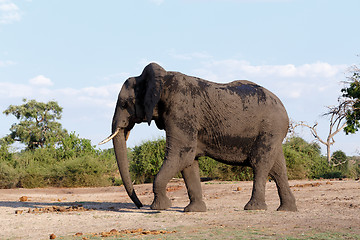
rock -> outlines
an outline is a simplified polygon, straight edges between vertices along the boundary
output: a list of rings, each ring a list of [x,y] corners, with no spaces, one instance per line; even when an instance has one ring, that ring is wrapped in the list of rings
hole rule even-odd
[[[50,237],[50,239],[56,239],[56,235],[55,234],[51,234]]]
[[[23,210],[17,210],[16,209],[15,214],[22,214],[23,212]]]
[[[26,196],[21,196],[19,200],[22,202],[24,202],[28,201],[28,197]]]

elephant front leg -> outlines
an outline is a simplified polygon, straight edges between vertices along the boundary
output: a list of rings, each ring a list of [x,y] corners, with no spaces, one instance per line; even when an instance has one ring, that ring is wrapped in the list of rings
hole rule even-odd
[[[187,188],[188,194],[190,201],[189,205],[183,210],[186,212],[205,212],[206,210],[206,205],[202,198],[202,192],[200,178],[199,169],[199,165],[197,160],[195,160],[193,164],[182,171],[182,175],[184,179]]]
[[[170,161],[165,160],[159,172],[156,176],[154,180],[153,189],[154,195],[154,199],[150,207],[151,209],[156,210],[163,210],[167,209],[171,207],[171,200],[167,197],[166,192],[166,188],[167,184],[177,173],[179,171],[177,166],[173,167]]]

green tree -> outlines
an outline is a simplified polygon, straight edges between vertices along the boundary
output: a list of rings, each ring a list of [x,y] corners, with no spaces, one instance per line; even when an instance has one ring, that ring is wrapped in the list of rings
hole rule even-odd
[[[343,94],[343,103],[347,103],[350,106],[348,110],[346,115],[347,125],[344,129],[344,130],[346,134],[350,133],[354,133],[359,130],[360,126],[360,81],[360,70],[357,66],[353,66],[350,71],[351,75],[348,79],[348,86],[344,88],[341,90]]]
[[[8,142],[18,141],[25,144],[28,149],[32,149],[49,146],[54,146],[57,141],[67,134],[66,130],[62,128],[61,124],[57,120],[61,119],[62,108],[54,101],[50,101],[46,103],[23,99],[24,104],[20,105],[10,105],[3,113],[7,115],[14,115],[20,122],[12,125],[10,129],[11,133],[6,138]]]

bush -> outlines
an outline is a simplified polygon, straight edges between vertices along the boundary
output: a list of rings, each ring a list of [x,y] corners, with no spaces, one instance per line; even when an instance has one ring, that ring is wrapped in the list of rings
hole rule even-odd
[[[164,139],[159,139],[154,141],[149,141],[143,142],[140,146],[136,146],[132,149],[132,153],[130,157],[130,171],[134,179],[136,184],[139,184],[147,182],[152,182],[155,176],[159,171],[164,159],[165,155],[165,151],[166,143]]]
[[[14,153],[9,153],[9,146],[3,142],[0,149],[0,188],[23,187],[29,188],[54,186],[59,187],[79,187],[102,186],[118,185],[122,184],[119,175],[113,148],[104,151],[97,150],[91,145],[89,140],[79,138],[74,134],[70,134],[57,148],[51,147],[40,148]],[[289,179],[319,178],[332,178],[349,177],[358,178],[360,174],[360,159],[355,157],[348,159],[346,166],[329,167],[325,157],[321,156],[319,145],[312,143],[308,143],[303,139],[295,137],[289,139],[283,146],[284,153],[288,169]],[[137,184],[147,182],[151,182],[160,169],[164,159],[166,143],[164,139],[144,142],[140,145],[128,150],[128,156],[130,163],[130,169],[132,177]],[[226,165],[208,157],[199,157],[200,176],[205,178],[240,181],[245,180],[252,180],[253,176],[252,169],[248,167]],[[333,157],[345,157],[335,152]]]
[[[321,156],[320,146],[315,143],[308,143],[303,139],[298,137],[294,137],[287,140],[283,147],[285,157],[287,165],[289,179],[320,178],[334,178],[341,177],[342,173],[337,169],[330,166],[324,156]]]
[[[359,179],[360,175],[360,158],[358,157],[353,157],[349,159],[349,177],[356,179]]]
[[[227,181],[248,181],[253,179],[253,173],[251,168],[249,167],[239,166],[235,166],[222,163],[215,160],[209,157],[200,157],[199,160],[200,176],[202,177],[222,180]]]
[[[7,163],[3,161],[0,161],[0,188],[11,188],[15,187],[19,179],[19,175],[18,171],[11,166]]]
[[[0,161],[11,161],[13,156],[13,154],[9,152],[9,149],[10,147],[8,143],[5,139],[0,139]]]
[[[164,159],[166,143],[164,139],[157,139],[159,140],[145,142],[140,145],[133,148],[131,153],[130,170],[133,178],[136,184],[139,184],[148,182],[152,182],[155,176],[159,171]],[[222,180],[252,180],[252,171],[250,168],[238,166],[232,166],[221,163],[209,157],[199,157],[200,177],[205,177]]]
[[[113,151],[106,150],[102,151],[76,151],[74,155],[79,155],[72,157],[67,157],[63,158],[64,155],[59,155],[59,149],[48,147],[23,151],[15,154],[8,160],[1,159],[0,164],[0,188],[19,187],[31,188],[52,186],[59,187],[74,187],[97,186],[109,186],[114,184],[119,185],[119,176]]]
[[[62,164],[58,164],[53,167],[51,171],[49,176],[46,177],[50,185],[54,186],[69,187],[79,187],[110,186],[112,185],[112,176],[115,169],[108,168],[105,163],[96,158],[87,156],[83,156],[76,158],[70,159]]]

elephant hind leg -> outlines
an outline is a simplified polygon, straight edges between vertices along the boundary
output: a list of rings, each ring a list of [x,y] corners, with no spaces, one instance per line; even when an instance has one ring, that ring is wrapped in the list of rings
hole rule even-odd
[[[203,200],[202,199],[202,192],[200,178],[199,169],[199,165],[197,160],[195,160],[191,166],[185,168],[181,172],[185,182],[187,188],[188,194],[190,201],[189,205],[183,210],[186,212],[205,212],[206,210],[206,206]]]
[[[267,206],[265,202],[265,188],[268,175],[271,168],[273,164],[273,150],[270,144],[267,145],[263,144],[259,144],[259,146],[255,148],[251,155],[250,162],[250,166],[252,167],[254,176],[252,193],[251,198],[244,208],[246,210],[266,210]],[[263,135],[259,141],[261,143],[265,142],[265,138]]]
[[[297,211],[296,203],[295,198],[292,193],[289,186],[286,168],[286,164],[283,152],[281,146],[279,151],[278,149],[277,157],[273,166],[270,172],[271,177],[275,180],[277,186],[278,192],[280,199],[280,205],[278,209],[276,210],[281,211]]]

